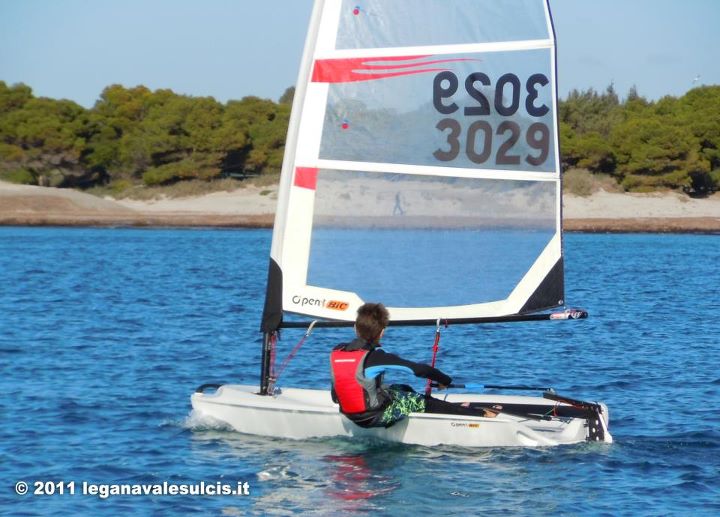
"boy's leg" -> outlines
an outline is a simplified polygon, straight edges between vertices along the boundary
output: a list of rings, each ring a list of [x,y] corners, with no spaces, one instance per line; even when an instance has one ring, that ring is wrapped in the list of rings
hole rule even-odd
[[[425,412],[430,413],[450,414],[472,416],[494,417],[498,415],[495,411],[480,409],[475,409],[457,404],[433,398],[434,397],[425,397]]]
[[[426,411],[426,400],[424,396],[413,391],[407,391],[403,389],[398,389],[393,384],[389,389],[393,399],[389,406],[385,409],[379,423],[384,426],[387,427],[406,417],[409,414],[413,412],[422,412]]]

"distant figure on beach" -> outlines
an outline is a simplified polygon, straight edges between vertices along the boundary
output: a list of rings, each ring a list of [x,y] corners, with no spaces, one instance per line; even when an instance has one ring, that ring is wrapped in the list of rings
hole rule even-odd
[[[405,211],[403,209],[401,205],[401,197],[399,192],[397,192],[395,198],[395,205],[393,211],[393,215],[404,215]]]

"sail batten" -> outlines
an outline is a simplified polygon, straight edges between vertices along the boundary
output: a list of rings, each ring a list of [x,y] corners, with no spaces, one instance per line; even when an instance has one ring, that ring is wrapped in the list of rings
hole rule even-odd
[[[554,36],[546,0],[419,0],[410,4],[386,0],[323,0],[316,3],[295,97],[282,174],[271,257],[282,291],[270,313],[281,311],[350,322],[358,305],[366,301],[381,301],[389,307],[392,320],[495,318],[563,304],[560,178]]]
[[[553,41],[549,39],[540,39],[538,40],[525,40],[484,43],[448,45],[416,46],[377,48],[343,49],[328,49],[317,55],[317,59],[363,59],[431,55],[441,56],[446,55],[469,53],[480,53],[545,49],[553,48]]]
[[[315,162],[318,167],[324,169],[332,169],[352,171],[360,171],[384,173],[424,175],[429,176],[442,176],[464,178],[473,178],[496,179],[500,177],[506,180],[558,181],[556,171],[544,172],[516,171],[493,169],[476,169],[457,167],[444,167],[403,164],[360,162],[318,159]]]

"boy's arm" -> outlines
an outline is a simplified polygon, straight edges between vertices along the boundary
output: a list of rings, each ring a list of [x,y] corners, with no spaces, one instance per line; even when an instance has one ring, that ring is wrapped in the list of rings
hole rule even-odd
[[[365,367],[365,375],[368,377],[374,377],[384,372],[392,370],[403,371],[409,373],[413,373],[415,376],[429,379],[443,385],[449,385],[452,381],[451,377],[439,370],[426,364],[418,363],[404,359],[392,353],[387,353],[382,350],[376,349],[366,358]]]

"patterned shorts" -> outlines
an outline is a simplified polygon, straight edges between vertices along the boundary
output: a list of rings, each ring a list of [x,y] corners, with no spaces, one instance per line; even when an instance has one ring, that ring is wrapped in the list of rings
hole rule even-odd
[[[391,385],[388,390],[392,395],[392,401],[383,413],[379,423],[387,427],[401,420],[409,414],[413,412],[425,412],[425,396],[409,389],[401,385]]]

